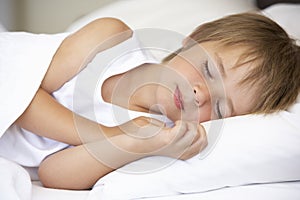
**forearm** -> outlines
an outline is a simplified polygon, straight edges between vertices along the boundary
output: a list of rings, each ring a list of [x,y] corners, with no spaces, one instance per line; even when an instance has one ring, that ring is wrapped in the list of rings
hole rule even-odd
[[[41,165],[39,169],[39,174],[41,182],[47,187],[65,189],[87,189],[92,187],[98,179],[110,172],[126,164],[146,156],[148,154],[141,154],[136,151],[139,147],[140,141],[126,135],[118,135],[120,136],[113,137],[108,140],[102,140],[71,148],[58,152],[48,157]]]
[[[16,124],[25,129],[34,133],[35,134],[49,138],[72,145],[78,145],[89,142],[94,141],[100,140],[106,137],[111,137],[122,133],[116,128],[109,128],[77,115],[57,102],[54,98],[42,89],[39,89],[31,103],[24,113],[20,116],[16,122]]]
[[[54,188],[73,189],[87,189],[92,187],[98,179],[110,172],[128,163],[144,157],[159,155],[182,159],[187,159],[195,155],[205,147],[206,143],[205,131],[201,127],[189,124],[176,123],[175,127],[171,129],[165,128],[161,126],[148,126],[144,118],[140,118],[136,123],[142,123],[142,127],[137,131],[141,134],[136,135],[122,134],[104,140],[92,142],[72,148],[67,149],[56,153],[48,157],[41,165],[39,171],[40,179],[45,186]],[[129,130],[133,127],[130,127],[126,130]]]

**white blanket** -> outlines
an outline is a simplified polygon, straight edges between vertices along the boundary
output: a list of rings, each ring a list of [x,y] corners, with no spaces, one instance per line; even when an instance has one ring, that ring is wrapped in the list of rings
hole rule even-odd
[[[0,157],[0,178],[1,176],[0,183],[0,195],[1,199],[6,200],[30,200],[31,198],[31,187],[32,187],[30,178],[28,173],[20,166],[15,163],[12,162]]]
[[[0,35],[0,94],[1,92],[0,107],[1,118],[0,121],[0,138],[14,121],[22,114],[29,104],[37,91],[51,61],[53,55],[63,39],[65,38],[66,34],[52,35],[38,35],[20,32],[2,32]],[[21,199],[27,200],[31,199],[31,182],[28,173],[20,166],[12,162],[0,157],[0,199]]]
[[[49,35],[38,35],[21,32],[2,32],[0,35],[0,91],[1,95],[0,104],[0,111],[1,115],[0,126],[0,138],[9,126],[22,114],[29,104],[38,89],[51,61],[52,57],[62,40],[67,34]]]

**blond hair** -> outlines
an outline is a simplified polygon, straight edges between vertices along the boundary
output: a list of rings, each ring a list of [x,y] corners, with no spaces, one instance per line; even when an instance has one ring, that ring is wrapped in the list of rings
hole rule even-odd
[[[237,67],[249,62],[254,62],[256,66],[250,68],[246,76],[242,78],[240,84],[244,86],[253,86],[257,88],[253,102],[253,107],[250,113],[271,113],[288,108],[292,104],[294,103],[298,95],[300,86],[300,47],[296,45],[295,41],[288,36],[288,35],[280,26],[270,19],[260,14],[254,13],[242,13],[240,14],[230,15],[215,21],[210,22],[200,25],[188,38],[192,41],[190,45],[191,47],[195,42],[200,43],[211,41],[215,41],[225,47],[229,47],[239,46],[246,47],[247,51],[243,52],[236,66]],[[163,61],[167,61],[172,59],[176,55],[185,49],[186,47],[178,50],[172,54],[166,57]]]

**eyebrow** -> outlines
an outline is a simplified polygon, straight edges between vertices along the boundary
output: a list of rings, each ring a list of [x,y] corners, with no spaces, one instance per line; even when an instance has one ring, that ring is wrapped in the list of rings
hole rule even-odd
[[[225,70],[222,59],[221,58],[216,51],[214,55],[215,57],[215,59],[217,63],[217,66],[219,70],[220,71],[223,78],[225,78],[227,76]]]

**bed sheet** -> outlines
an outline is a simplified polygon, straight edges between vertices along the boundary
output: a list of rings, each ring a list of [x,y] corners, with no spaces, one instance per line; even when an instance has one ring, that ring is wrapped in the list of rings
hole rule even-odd
[[[89,191],[78,191],[66,190],[52,189],[46,188],[41,185],[39,181],[34,181],[32,187],[32,200],[70,200],[68,199],[77,200],[87,200],[89,195]]]
[[[200,200],[225,200],[242,199],[246,200],[259,199],[286,200],[284,199],[293,200],[300,200],[300,181],[298,182],[291,182],[268,184],[255,184],[243,186],[235,187],[229,187],[217,190],[210,191],[201,193],[187,194],[178,195],[174,196],[170,196],[151,198],[142,198],[149,200],[184,200],[188,199],[191,200],[195,199]],[[33,197],[32,200],[64,200],[68,199],[77,200],[98,200],[94,197],[89,196],[89,191],[74,191],[66,190],[48,189],[41,186],[39,182],[34,182],[32,190],[34,192],[32,193]]]

